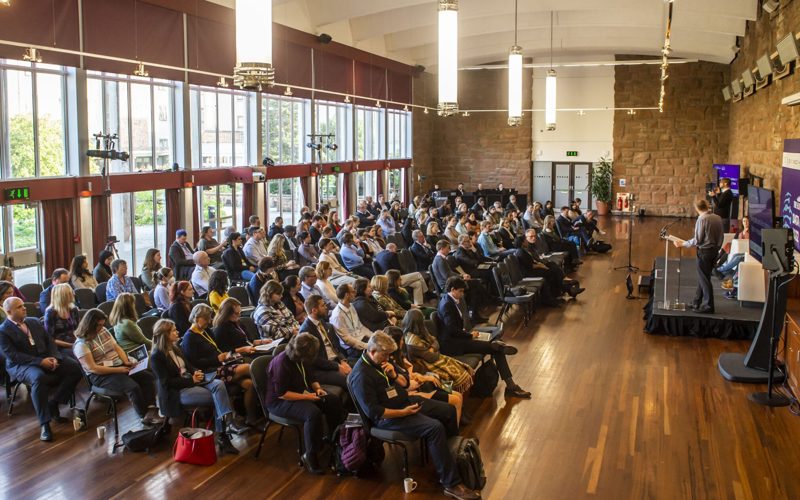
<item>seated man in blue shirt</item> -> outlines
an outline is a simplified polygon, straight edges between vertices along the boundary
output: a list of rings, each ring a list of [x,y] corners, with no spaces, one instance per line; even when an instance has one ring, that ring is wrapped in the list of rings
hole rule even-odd
[[[479,499],[480,495],[464,486],[453,457],[447,446],[447,437],[458,433],[455,407],[448,404],[418,396],[410,396],[405,389],[394,383],[398,375],[388,362],[391,354],[398,346],[388,334],[378,331],[368,341],[367,348],[355,364],[348,380],[351,394],[367,419],[377,428],[399,432],[415,437],[424,439],[441,483],[444,487],[444,494],[457,499]]]
[[[116,259],[111,264],[111,268],[113,274],[106,287],[106,297],[107,301],[112,301],[116,300],[117,296],[122,293],[129,293],[134,294],[138,293],[131,279],[126,276],[127,270],[127,264],[125,260],[121,259]]]
[[[340,251],[340,255],[346,268],[350,271],[364,277],[370,278],[374,276],[374,272],[370,265],[366,263],[365,254],[363,250],[355,242],[355,238],[352,233],[346,233],[342,240],[343,244]]]
[[[478,238],[478,243],[485,256],[495,259],[513,254],[514,249],[506,249],[502,246],[498,247],[494,241],[490,233],[494,226],[492,222],[487,220],[481,223],[481,232]]]

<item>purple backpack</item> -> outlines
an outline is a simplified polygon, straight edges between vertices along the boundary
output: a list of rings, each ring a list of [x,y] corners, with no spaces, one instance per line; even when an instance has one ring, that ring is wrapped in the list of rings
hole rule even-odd
[[[355,473],[364,465],[367,460],[367,443],[368,439],[365,431],[363,427],[351,427],[342,429],[339,435],[340,455],[341,465],[349,472]]]

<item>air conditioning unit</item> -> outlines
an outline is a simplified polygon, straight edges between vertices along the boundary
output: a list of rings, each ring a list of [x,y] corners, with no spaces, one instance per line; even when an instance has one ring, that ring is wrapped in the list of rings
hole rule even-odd
[[[789,106],[795,106],[800,105],[800,93],[796,93],[791,95],[790,95],[782,99],[781,103],[784,105]]]

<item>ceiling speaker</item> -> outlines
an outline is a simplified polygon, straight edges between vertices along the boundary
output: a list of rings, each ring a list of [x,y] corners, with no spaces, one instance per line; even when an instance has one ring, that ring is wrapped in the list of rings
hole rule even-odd
[[[762,4],[762,9],[768,13],[772,14],[773,13],[777,11],[780,5],[778,0],[764,0]]]

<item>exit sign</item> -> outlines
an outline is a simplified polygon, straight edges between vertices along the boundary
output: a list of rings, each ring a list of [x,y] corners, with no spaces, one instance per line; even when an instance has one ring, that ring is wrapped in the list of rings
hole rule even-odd
[[[339,166],[333,166],[331,170],[336,173],[342,172],[341,171],[341,167]]]
[[[20,187],[18,188],[10,188],[4,190],[5,196],[5,200],[10,202],[17,201],[30,200],[30,191],[28,187]]]
[[[578,151],[567,151],[566,154],[567,157],[578,157]]]

